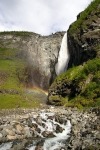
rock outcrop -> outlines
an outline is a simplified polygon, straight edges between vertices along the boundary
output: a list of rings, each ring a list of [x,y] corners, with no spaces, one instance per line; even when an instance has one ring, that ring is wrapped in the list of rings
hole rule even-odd
[[[70,59],[68,65],[70,69],[64,74],[63,74],[57,78],[56,79],[52,85],[50,86],[48,94],[48,102],[49,104],[58,105],[65,105],[74,107],[75,106],[82,108],[83,107],[92,107],[96,105],[98,106],[100,102],[100,89],[99,91],[100,85],[100,77],[99,79],[100,73],[100,1],[96,0],[91,3],[87,9],[80,13],[77,17],[77,21],[70,25],[68,32],[68,47],[70,55]]]
[[[47,90],[50,84],[51,84],[55,77],[56,76],[55,71],[55,64],[56,64],[60,48],[61,41],[63,36],[65,32],[58,32],[49,36],[42,36],[38,34],[34,33],[24,32],[1,32],[0,35],[0,45],[1,49],[5,48],[12,49],[12,52],[14,48],[15,49],[17,50],[16,56],[14,57],[21,59],[21,60],[23,59],[28,63],[27,67],[25,67],[23,75],[26,76],[26,79],[24,79],[25,86],[28,87],[38,87],[42,89]],[[3,59],[9,59],[9,54],[6,58],[2,57],[0,58]],[[23,80],[19,75],[19,80],[23,81]]]
[[[77,17],[77,21],[71,24],[68,31],[68,45],[70,52],[70,58],[69,67],[70,67],[74,64],[76,66],[96,57],[100,57],[100,2],[97,0],[95,1],[93,1],[87,9],[80,13]]]

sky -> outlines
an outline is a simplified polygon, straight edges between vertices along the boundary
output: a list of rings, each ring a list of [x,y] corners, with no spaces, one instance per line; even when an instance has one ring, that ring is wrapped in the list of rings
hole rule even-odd
[[[43,35],[48,35],[54,33],[58,31],[67,31],[70,24],[76,20],[78,14],[82,11],[90,4],[92,0],[0,0],[0,31],[29,31],[37,33]]]

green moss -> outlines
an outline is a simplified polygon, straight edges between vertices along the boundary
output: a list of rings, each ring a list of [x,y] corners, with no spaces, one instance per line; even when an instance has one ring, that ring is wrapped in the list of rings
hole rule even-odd
[[[75,106],[79,108],[80,109],[87,108],[91,107],[100,106],[100,60],[99,58],[95,58],[95,59],[89,61],[83,66],[74,67],[70,69],[65,73],[57,77],[53,84],[51,85],[51,89],[55,89],[57,84],[57,86],[60,90],[61,89],[64,82],[68,83],[72,83],[74,87],[74,89],[81,89],[81,91],[73,96],[71,96],[71,94],[65,96],[61,98],[61,104],[66,105],[64,106],[69,106],[73,107]],[[66,98],[67,96],[67,100]],[[73,94],[73,91],[72,92]],[[59,98],[59,95],[58,96]]]
[[[79,27],[80,29],[82,25],[84,29],[86,25],[87,27],[88,23],[86,24],[87,23],[83,21],[88,19],[87,18],[91,13],[95,11],[97,13],[99,13],[100,11],[98,7],[96,7],[100,4],[100,0],[93,0],[89,6],[80,14],[80,16],[77,21],[73,23],[69,30],[70,34],[72,34],[77,31],[78,33]]]
[[[68,71],[64,73],[57,77],[53,83],[52,82],[51,88],[59,81],[61,81],[61,84],[58,85],[62,85],[62,80],[63,78],[64,82],[73,80],[74,78],[78,76],[81,71],[83,67],[81,66],[77,66],[72,68],[71,68],[67,70]]]

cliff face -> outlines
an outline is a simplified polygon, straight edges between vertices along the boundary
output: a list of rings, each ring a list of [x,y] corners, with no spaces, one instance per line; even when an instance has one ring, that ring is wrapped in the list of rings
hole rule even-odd
[[[27,62],[27,64],[23,70],[23,73],[24,79],[18,74],[20,82],[21,81],[23,81],[25,86],[28,87],[38,87],[47,90],[49,86],[54,79],[56,75],[55,74],[55,65],[57,61],[58,55],[60,48],[62,38],[65,32],[58,32],[49,36],[42,36],[38,34],[26,32],[3,32],[1,33],[0,34],[0,50],[1,48],[4,53],[3,49],[7,49],[8,51],[8,55],[5,55],[1,56],[1,59],[5,59],[5,60],[9,59],[13,59],[13,56],[10,56],[9,52],[16,50],[15,58],[17,58],[20,60],[18,61],[25,59],[23,60]]]
[[[97,0],[93,2],[92,2],[88,8],[84,11],[80,13],[77,17],[77,21],[70,25],[68,32],[68,44],[71,55],[70,53],[71,58],[70,56],[69,68],[70,67],[74,64],[75,66],[83,63],[87,61],[96,57],[100,57],[100,2]]]
[[[57,77],[53,84],[50,86],[48,94],[48,103],[55,105],[63,105],[75,107],[74,106],[81,108],[86,107],[100,106],[100,0],[96,0],[91,3],[87,9],[80,13],[77,17],[77,21],[70,25],[68,32],[68,47],[70,55],[69,68],[67,72]]]

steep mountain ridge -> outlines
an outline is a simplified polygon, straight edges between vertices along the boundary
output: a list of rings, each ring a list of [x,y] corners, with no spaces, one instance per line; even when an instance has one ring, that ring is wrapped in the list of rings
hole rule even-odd
[[[96,1],[91,2],[91,4],[82,12],[77,16],[77,21],[71,24],[68,30],[68,44],[70,51],[70,55],[71,55],[69,64],[70,68],[73,64],[76,66],[82,64],[90,59],[92,59],[96,57],[100,57],[100,1],[98,0],[94,0]]]
[[[68,46],[70,54],[69,68],[67,72],[61,75],[55,79],[54,83],[50,86],[48,94],[48,102],[49,104],[58,105],[62,105],[75,107],[75,106],[81,109],[85,107],[86,108],[95,106],[100,106],[100,2],[99,0],[95,0],[82,12],[77,16],[77,21],[70,25],[69,29],[68,30]]]
[[[46,95],[43,95],[42,91],[40,90],[41,92],[37,92],[38,89],[47,90],[49,86],[52,82],[56,76],[55,71],[55,64],[56,64],[60,48],[61,41],[63,36],[65,32],[58,32],[49,36],[42,36],[38,34],[29,32],[1,32],[0,35],[0,109],[2,108],[23,107],[33,107],[39,105],[38,101],[44,102],[46,98]],[[36,88],[36,89],[33,93],[31,89],[33,89]]]
[[[39,87],[39,88],[47,90],[54,77],[53,76],[55,73],[55,67],[54,69],[55,64],[57,61],[57,59],[59,51],[62,38],[64,34],[64,32],[59,32],[55,34],[53,34],[49,36],[42,36],[38,34],[26,32],[2,32],[4,33],[0,33],[0,46],[2,50],[5,48],[9,49],[8,53],[12,50],[13,52],[13,49],[16,49],[16,56],[14,57],[21,59],[25,59],[26,62],[27,60],[28,66],[29,67],[25,68],[25,74],[28,72],[27,80],[24,82],[26,82],[26,86],[31,87]],[[8,58],[6,58],[4,59],[9,59],[9,57],[11,56],[7,55]],[[12,57],[11,59],[13,59],[13,55]],[[3,59],[2,57],[1,59]]]

